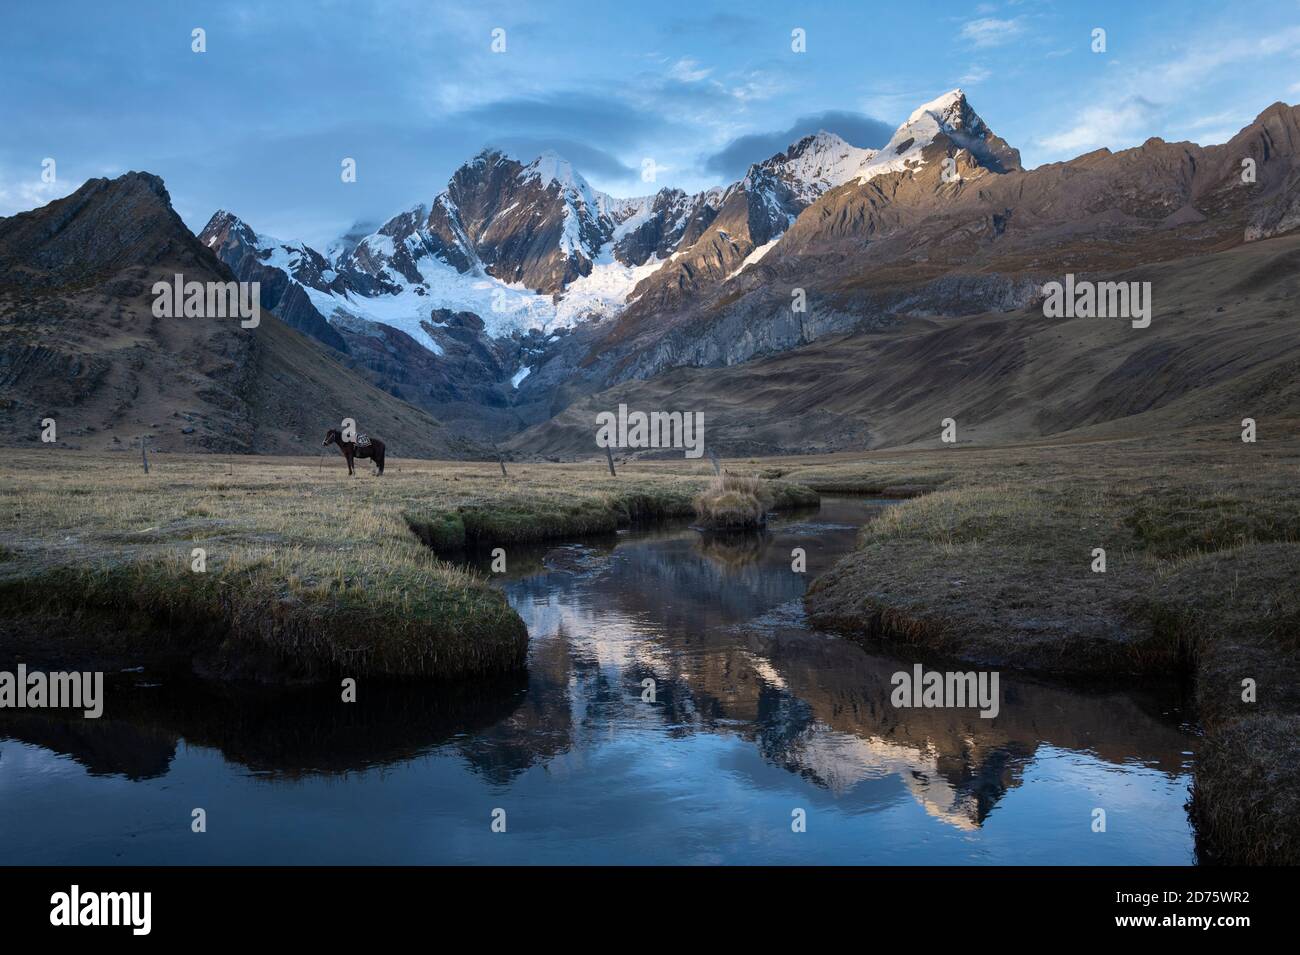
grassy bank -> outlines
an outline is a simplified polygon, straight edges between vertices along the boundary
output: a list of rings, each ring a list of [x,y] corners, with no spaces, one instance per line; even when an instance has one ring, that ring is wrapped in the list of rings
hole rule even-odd
[[[500,546],[613,531],[631,523],[693,514],[692,500],[712,471],[683,462],[626,465],[615,479],[603,465],[512,465],[505,480],[496,464],[394,461],[381,480],[364,473],[350,480],[340,460],[157,455],[147,476],[132,456],[32,450],[9,453],[0,498],[0,597],[16,621],[64,620],[62,632],[80,631],[88,643],[111,630],[120,646],[125,618],[143,641],[182,639],[199,648],[224,647],[230,659],[261,654],[296,678],[328,673],[460,677],[522,667],[528,639],[522,621],[485,579],[441,558],[469,545]],[[816,502],[816,495],[801,486],[772,485],[777,507]],[[193,548],[206,551],[204,571],[194,570]],[[16,640],[17,625],[0,630]],[[84,626],[65,623],[80,614]]]
[[[821,488],[931,486],[930,494],[900,504],[863,530],[858,549],[812,585],[805,601],[815,621],[826,626],[908,644],[988,666],[1023,667],[1066,674],[1189,673],[1195,680],[1196,703],[1207,740],[1196,770],[1193,806],[1203,859],[1247,863],[1300,862],[1300,596],[1300,502],[1294,490],[1300,443],[1293,440],[1244,445],[1230,432],[1188,434],[1151,439],[990,450],[964,449],[790,463],[781,475]],[[1256,702],[1243,702],[1243,679],[1256,682]],[[1105,549],[1105,573],[1094,572],[1094,548]],[[1297,428],[1274,422],[1273,433],[1296,433]]]

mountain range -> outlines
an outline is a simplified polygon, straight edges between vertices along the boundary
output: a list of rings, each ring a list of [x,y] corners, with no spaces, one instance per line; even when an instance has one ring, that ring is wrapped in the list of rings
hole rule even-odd
[[[196,239],[173,210],[163,182],[154,175],[132,172],[113,180],[91,179],[74,193],[37,210],[0,220],[0,433],[9,444],[38,442],[49,419],[57,446],[93,449],[139,449],[145,436],[151,450],[259,453],[302,453],[318,447],[326,429],[346,415],[366,422],[375,432],[396,436],[401,455],[463,457],[480,452],[422,411],[373,386],[340,364],[328,347],[264,313],[256,328],[242,328],[239,319],[161,318],[153,313],[152,284],[182,274],[192,282],[234,282],[235,274]]]
[[[1029,170],[956,89],[916,109],[880,150],[858,148],[825,131],[802,138],[728,185],[692,194],[669,188],[626,200],[599,192],[555,152],[527,161],[487,148],[455,171],[443,192],[364,233],[358,228],[321,250],[264,235],[231,211],[217,211],[195,240],[172,213],[160,181],[142,174],[97,181],[39,211],[0,220],[0,323],[21,330],[39,305],[52,354],[8,336],[0,355],[0,394],[35,415],[72,400],[94,375],[115,382],[119,416],[134,406],[120,366],[150,369],[163,334],[121,341],[112,317],[141,307],[139,284],[162,264],[261,283],[262,303],[278,320],[239,346],[214,332],[202,343],[199,391],[218,408],[201,436],[213,446],[268,450],[291,446],[314,408],[264,422],[245,350],[274,335],[334,369],[342,392],[370,395],[377,415],[422,414],[411,450],[456,454],[500,442],[518,456],[583,456],[592,453],[595,411],[623,402],[706,411],[712,448],[743,453],[850,450],[925,441],[946,411],[1002,439],[1030,438],[1160,410],[1223,383],[1223,369],[1207,378],[1189,349],[1229,349],[1242,335],[1275,343],[1259,363],[1292,361],[1290,312],[1275,316],[1277,297],[1293,290],[1296,268],[1291,234],[1300,224],[1300,110],[1275,103],[1226,144],[1208,147],[1153,139],[1120,153],[1104,150]],[[1119,323],[1053,324],[1041,315],[1042,286],[1067,274],[1153,281],[1157,292],[1154,329],[1144,336]],[[88,377],[64,389],[73,363]],[[1137,392],[1102,400],[1116,385]],[[157,360],[178,363],[174,348]],[[1184,414],[1207,413],[1193,401]]]

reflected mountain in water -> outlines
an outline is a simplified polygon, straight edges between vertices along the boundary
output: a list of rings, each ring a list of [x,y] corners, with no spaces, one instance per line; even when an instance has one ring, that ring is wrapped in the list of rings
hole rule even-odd
[[[808,629],[801,604],[805,586],[853,545],[858,526],[879,510],[867,501],[828,499],[812,514],[784,515],[751,537],[707,535],[677,524],[558,546],[509,549],[509,574],[492,576],[527,624],[531,637],[527,673],[471,685],[360,681],[357,703],[341,703],[339,687],[251,687],[204,681],[183,670],[116,674],[107,683],[105,717],[91,722],[74,713],[0,710],[0,829],[15,859],[39,859],[52,844],[62,859],[249,862],[340,861],[664,862],[777,861],[1192,861],[1191,836],[1184,811],[1194,739],[1178,722],[1179,688],[1088,690],[1003,671],[998,718],[981,720],[977,710],[899,709],[890,704],[892,674],[919,662],[940,671],[951,667]],[[189,840],[189,808],[228,798],[221,841]],[[1102,803],[1128,824],[1122,837],[1089,839],[1088,811]],[[485,821],[495,806],[509,806],[516,841],[492,838]],[[817,825],[789,842],[790,810],[807,806]],[[806,551],[806,573],[791,570],[793,548]],[[81,817],[88,800],[99,807],[92,825]],[[171,820],[163,830],[149,822],[151,812]],[[486,553],[474,562],[490,576]]]
[[[1159,715],[1179,705],[1177,687],[1146,694],[1089,692],[1041,683],[1019,673],[1001,673],[1002,706],[997,719],[981,719],[976,710],[897,709],[890,702],[891,676],[919,661],[869,653],[853,642],[806,629],[800,600],[806,584],[851,545],[862,503],[828,501],[819,519],[780,522],[762,535],[703,535],[686,527],[628,539],[597,563],[542,562],[549,570],[507,580],[503,586],[533,635],[535,666],[530,668],[529,698],[554,702],[556,724],[596,712],[600,720],[616,723],[655,714],[675,736],[698,732],[734,734],[753,742],[766,759],[848,800],[886,798],[887,791],[860,783],[896,776],[929,814],[959,829],[978,828],[1008,790],[1019,786],[1023,769],[1043,746],[1088,753],[1119,766],[1140,764],[1174,777],[1184,772],[1193,739],[1173,719]],[[791,571],[791,549],[803,546],[809,559],[806,575]],[[642,680],[656,681],[656,705],[641,703]]]

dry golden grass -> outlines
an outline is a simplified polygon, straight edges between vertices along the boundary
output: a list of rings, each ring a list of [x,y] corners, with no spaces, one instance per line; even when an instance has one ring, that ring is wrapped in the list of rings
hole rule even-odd
[[[632,521],[693,514],[692,497],[707,482],[707,466],[670,462],[626,465],[615,479],[598,463],[570,465],[512,465],[505,480],[497,464],[396,461],[380,479],[362,471],[351,479],[337,456],[322,459],[156,455],[146,476],[134,456],[48,450],[11,451],[6,460],[0,499],[0,597],[25,613],[51,614],[88,610],[135,614],[176,631],[186,629],[265,647],[316,668],[378,674],[458,676],[522,666],[527,637],[521,620],[486,580],[437,557],[471,543],[494,546],[616,530]],[[193,548],[206,550],[206,571],[191,568]],[[780,489],[783,500],[806,499],[807,489]]]
[[[727,474],[719,474],[694,498],[694,508],[701,526],[711,529],[752,529],[764,525],[773,500],[764,480],[758,477]]]

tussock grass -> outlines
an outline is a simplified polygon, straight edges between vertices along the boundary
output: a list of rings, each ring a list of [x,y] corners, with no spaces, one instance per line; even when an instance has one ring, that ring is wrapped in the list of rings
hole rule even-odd
[[[1248,716],[1226,724],[1209,734],[1202,749],[1191,806],[1206,861],[1229,863],[1294,865],[1300,854],[1300,830],[1295,821],[1300,812],[1300,714]]]
[[[694,508],[700,525],[709,529],[753,529],[765,525],[772,502],[772,496],[761,478],[728,474],[723,473],[717,476],[694,500]]]
[[[1255,494],[1249,484],[1236,484],[1226,487],[1206,486],[1164,489],[1138,501],[1131,510],[1128,519],[1146,549],[1160,558],[1172,558],[1187,554],[1206,553],[1257,542],[1287,541],[1300,542],[1300,509],[1286,498]]]
[[[1032,489],[1005,484],[986,487],[964,488],[937,492],[908,503],[906,507],[892,507],[883,512],[879,518],[864,528],[864,537],[874,540],[910,540],[918,537],[936,545],[950,546],[984,541],[1019,533],[1029,523],[1042,515],[1045,504],[1041,494]]]
[[[916,497],[928,493],[951,483],[956,476],[953,472],[912,466],[908,461],[892,460],[888,458],[864,460],[859,459],[833,459],[824,463],[802,465],[795,461],[791,467],[768,469],[772,476],[802,484],[822,493],[839,494],[859,494],[898,498]]]

